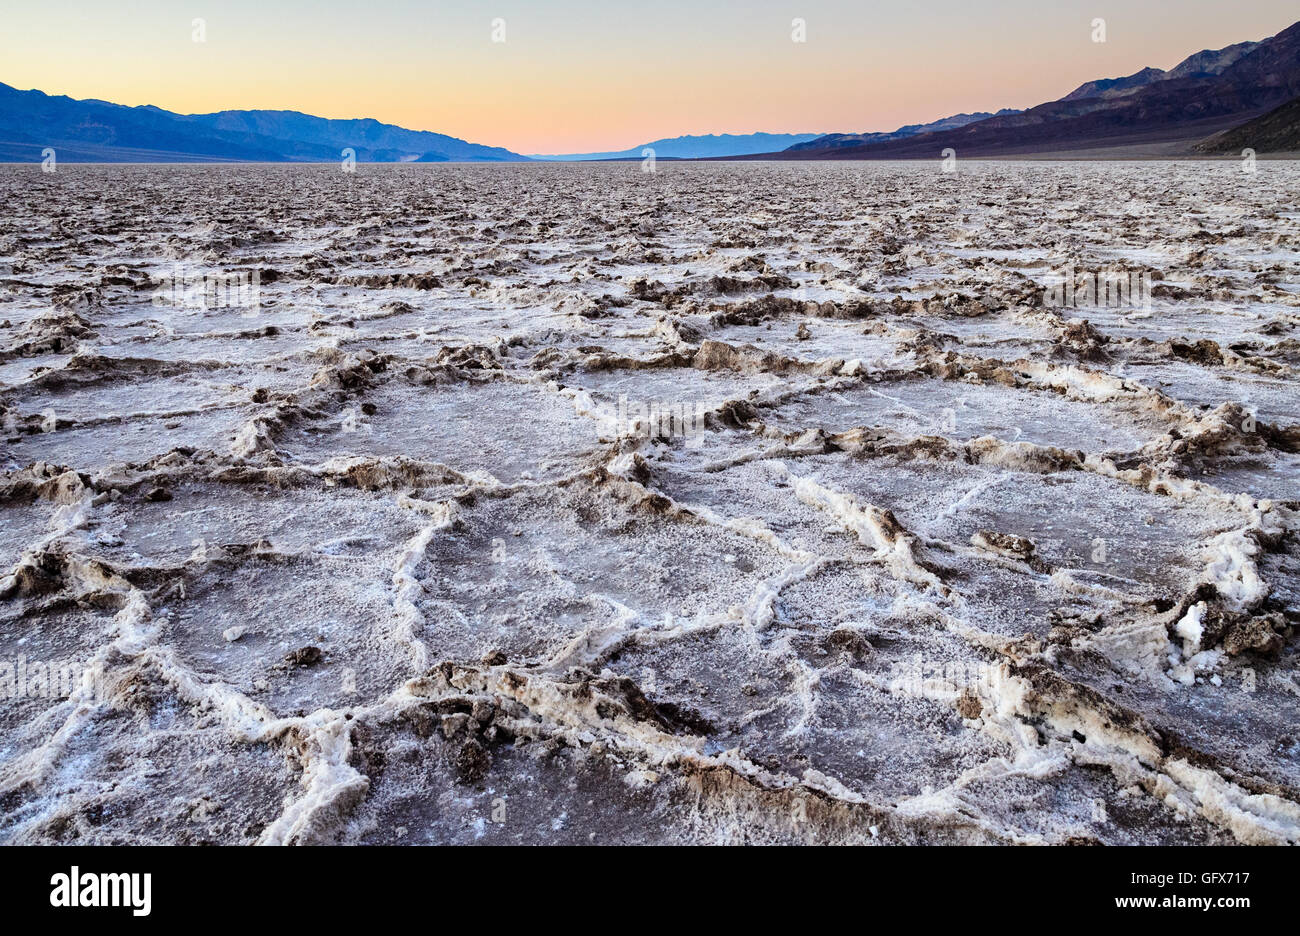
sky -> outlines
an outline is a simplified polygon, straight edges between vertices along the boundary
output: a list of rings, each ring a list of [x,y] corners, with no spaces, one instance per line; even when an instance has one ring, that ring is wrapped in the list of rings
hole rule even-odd
[[[621,150],[660,138],[700,133],[885,131],[962,112],[1028,107],[1060,97],[1087,80],[1130,74],[1146,66],[1169,68],[1194,51],[1272,35],[1300,19],[1296,0],[937,0],[885,3],[868,0],[444,0],[23,0],[0,12],[0,81],[15,87],[191,113],[254,108],[289,109],[335,118],[366,117],[531,154]],[[1094,19],[1105,19],[1105,42],[1094,42]],[[795,19],[803,20],[804,42],[793,41]]]

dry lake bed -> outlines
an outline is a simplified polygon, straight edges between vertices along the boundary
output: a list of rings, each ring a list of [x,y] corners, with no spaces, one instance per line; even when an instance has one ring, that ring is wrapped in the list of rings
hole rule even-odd
[[[10,843],[1297,843],[1300,825],[1300,163],[958,163],[660,163],[649,173],[636,163],[386,166],[2,166],[0,177],[0,841]]]

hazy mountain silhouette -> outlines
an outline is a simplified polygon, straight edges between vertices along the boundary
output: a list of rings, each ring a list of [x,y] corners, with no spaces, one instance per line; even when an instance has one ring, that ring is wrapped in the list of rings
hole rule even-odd
[[[533,155],[533,159],[552,161],[574,160],[579,161],[610,159],[641,159],[645,148],[654,149],[656,158],[697,158],[741,155],[771,151],[820,138],[820,134],[810,133],[802,134],[757,132],[749,134],[729,134],[687,135],[656,140],[626,150],[556,155]]]
[[[327,119],[292,111],[234,110],[202,115],[182,115],[151,106],[128,107],[97,100],[83,100],[48,95],[38,90],[21,91],[0,82],[0,160],[39,161],[44,147],[54,147],[59,160],[103,162],[145,161],[338,161],[344,148],[353,148],[357,161],[523,161],[527,158],[502,148],[479,145],[443,134],[410,130],[369,119]]]

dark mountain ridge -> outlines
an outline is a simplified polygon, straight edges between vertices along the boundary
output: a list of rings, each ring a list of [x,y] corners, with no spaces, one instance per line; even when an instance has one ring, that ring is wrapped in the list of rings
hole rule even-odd
[[[1300,153],[1300,98],[1295,98],[1279,107],[1249,122],[1214,135],[1196,146],[1197,152],[1210,154],[1227,153],[1240,153],[1247,149],[1253,149],[1258,153],[1291,152]]]
[[[1202,138],[1243,124],[1300,95],[1300,26],[1299,22],[1266,40],[1197,53],[1167,72],[1149,68],[1123,79],[1108,79],[1087,83],[1063,98],[1016,113],[995,116],[955,129],[923,133],[898,139],[844,146],[804,147],[754,158],[805,159],[868,159],[935,158],[949,146],[961,156],[1006,156],[1185,141],[1188,154]]]
[[[925,133],[957,128],[995,116],[1009,115],[1019,112],[1012,109],[1004,109],[994,113],[983,112],[958,114],[925,124],[906,125],[890,132],[841,133],[824,135],[815,139],[788,147],[786,151],[813,150],[854,146],[866,143],[903,139]]]

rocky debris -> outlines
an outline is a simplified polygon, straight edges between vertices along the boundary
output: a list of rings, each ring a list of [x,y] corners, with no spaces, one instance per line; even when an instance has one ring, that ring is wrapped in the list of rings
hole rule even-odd
[[[323,658],[323,651],[317,646],[304,646],[285,655],[284,661],[292,666],[303,667],[311,667],[320,663]]]
[[[972,535],[971,540],[972,544],[996,554],[1023,562],[1036,572],[1050,574],[1050,566],[1037,556],[1035,543],[1025,537],[988,530],[983,530]]]

